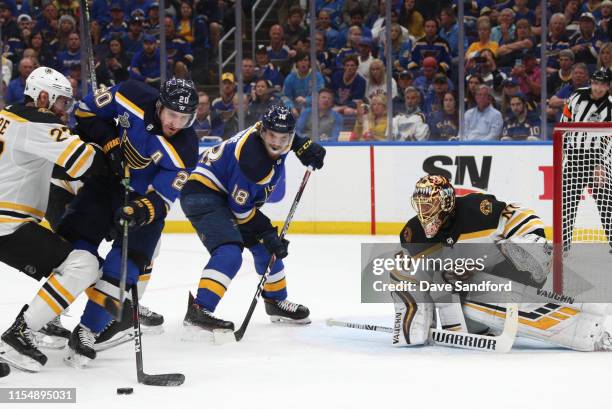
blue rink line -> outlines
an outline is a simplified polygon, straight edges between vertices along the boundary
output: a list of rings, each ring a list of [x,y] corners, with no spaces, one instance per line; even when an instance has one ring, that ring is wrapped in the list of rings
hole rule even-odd
[[[553,146],[553,141],[432,141],[410,142],[404,142],[396,141],[384,142],[380,142],[322,142],[323,146],[357,147],[368,146],[378,146],[382,147],[389,146],[499,146]],[[201,142],[199,146],[204,148],[214,146],[214,143]]]

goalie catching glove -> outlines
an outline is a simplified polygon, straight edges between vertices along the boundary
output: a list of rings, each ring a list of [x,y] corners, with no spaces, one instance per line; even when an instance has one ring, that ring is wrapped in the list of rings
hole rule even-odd
[[[150,192],[145,195],[130,201],[124,206],[118,208],[115,215],[115,220],[120,230],[126,222],[130,229],[135,229],[151,223],[155,220],[165,217],[167,210],[166,205],[158,194],[154,192]]]
[[[543,284],[551,270],[552,256],[552,246],[548,243],[546,239],[533,233],[530,233],[523,236],[513,236],[508,239],[498,241],[497,245],[501,253],[514,265],[517,270],[529,273],[534,282],[538,284]]]

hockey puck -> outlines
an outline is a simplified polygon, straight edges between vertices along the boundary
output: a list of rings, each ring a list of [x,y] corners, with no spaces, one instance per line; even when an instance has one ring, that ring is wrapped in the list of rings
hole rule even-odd
[[[7,364],[3,362],[0,362],[0,378],[4,377],[10,374],[10,366]]]
[[[124,387],[126,388],[117,388],[117,394],[122,395],[128,395],[133,393],[133,388],[129,387]]]

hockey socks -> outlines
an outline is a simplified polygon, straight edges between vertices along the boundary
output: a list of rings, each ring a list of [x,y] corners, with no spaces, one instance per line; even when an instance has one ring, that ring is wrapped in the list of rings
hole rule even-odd
[[[37,331],[68,307],[80,293],[97,280],[99,273],[99,266],[97,258],[86,250],[73,250],[66,259],[47,280],[32,301],[24,315],[24,319],[32,330]]]
[[[277,260],[273,265],[270,273],[264,285],[264,290],[262,294],[264,298],[280,301],[285,300],[287,297],[286,280],[284,270],[284,265],[282,260]],[[270,259],[270,254],[261,243],[249,248],[254,257],[255,267],[258,274],[262,275],[264,274]]]
[[[242,261],[242,252],[240,247],[235,244],[224,244],[214,250],[209,261],[202,272],[196,299],[196,304],[203,307],[208,311],[213,312],[240,268]]]

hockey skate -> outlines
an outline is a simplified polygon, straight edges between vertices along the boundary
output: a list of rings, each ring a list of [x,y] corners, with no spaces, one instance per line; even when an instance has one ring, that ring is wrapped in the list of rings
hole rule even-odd
[[[85,368],[90,361],[96,358],[96,352],[93,347],[94,345],[96,335],[87,328],[79,324],[75,328],[72,333],[66,347],[66,355],[64,358],[64,362],[69,366],[77,368]]]
[[[155,334],[159,334],[163,333],[163,328],[164,318],[162,315],[151,310],[147,307],[139,303],[138,307],[139,319],[141,327],[142,332],[146,333]]]
[[[60,319],[60,314],[50,321],[35,334],[36,340],[39,347],[50,349],[63,349],[66,345],[70,336],[71,332],[63,326]]]
[[[103,351],[125,343],[134,339],[133,324],[133,310],[131,301],[125,300],[124,305],[121,322],[111,321],[103,331],[96,337],[96,341],[93,348],[97,351]],[[154,312],[145,306],[139,305],[139,317],[141,330],[141,334],[147,334],[156,335],[164,333],[163,327],[164,319],[162,315]]]
[[[45,364],[48,357],[37,348],[34,332],[28,326],[24,319],[23,315],[29,306],[25,305],[10,328],[3,333],[1,337],[0,348],[0,359],[12,366],[18,369],[30,372],[38,372]]]
[[[134,339],[133,326],[133,310],[131,302],[126,299],[122,312],[122,317],[121,321],[112,320],[102,331],[96,338],[93,348],[97,352],[106,350],[130,341]]]
[[[306,306],[286,300],[279,301],[274,299],[264,298],[266,312],[270,317],[271,322],[276,323],[284,323],[304,325],[312,323],[309,317],[310,312]]]
[[[190,292],[188,302],[188,308],[183,323],[185,329],[182,340],[187,341],[191,341],[210,340],[214,343],[219,344],[227,342],[235,338],[233,334],[234,328],[233,322],[223,320],[215,317],[211,312],[196,304],[193,296]]]

